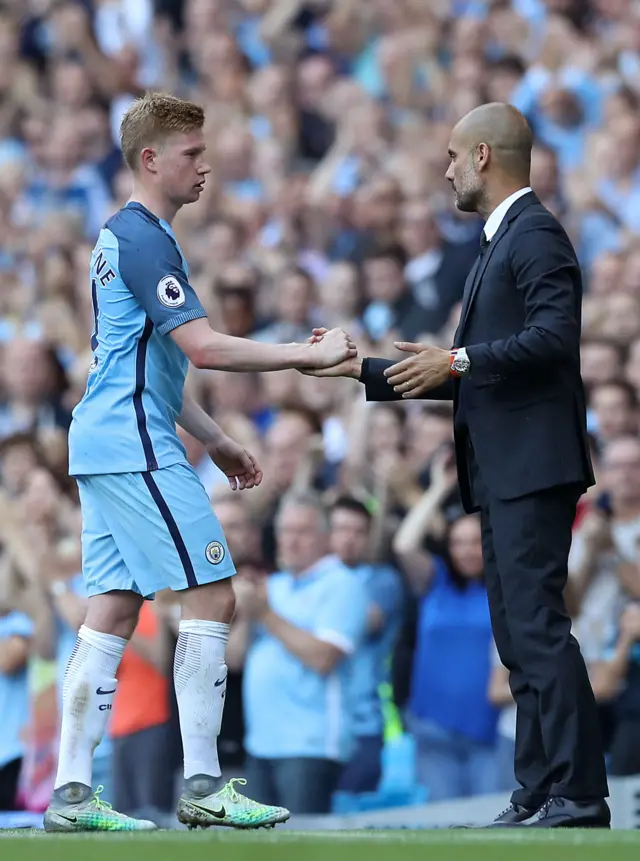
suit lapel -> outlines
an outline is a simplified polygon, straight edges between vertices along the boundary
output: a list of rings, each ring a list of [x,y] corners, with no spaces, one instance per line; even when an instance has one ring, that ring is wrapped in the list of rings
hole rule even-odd
[[[465,286],[462,303],[460,323],[456,332],[455,341],[456,346],[459,346],[458,340],[462,337],[467,320],[488,263],[496,247],[508,229],[509,223],[508,219],[504,218],[500,226],[483,254],[479,256],[470,273]]]
[[[459,323],[454,338],[454,347],[459,347],[458,339],[462,332],[463,322],[466,318],[467,309],[470,295],[471,294],[476,274],[481,263],[483,256],[479,254],[474,263],[466,279],[463,294],[461,305],[460,318]]]

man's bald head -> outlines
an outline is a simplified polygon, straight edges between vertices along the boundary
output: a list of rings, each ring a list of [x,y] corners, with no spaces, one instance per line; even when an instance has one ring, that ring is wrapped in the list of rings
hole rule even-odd
[[[501,191],[505,187],[513,186],[520,188],[529,184],[533,136],[526,118],[514,107],[505,103],[495,102],[479,106],[467,114],[457,123],[451,135],[449,151],[451,162],[446,176],[452,182],[456,196],[456,205],[463,211],[482,211],[483,204],[491,194],[490,184],[498,184]]]
[[[530,126],[521,112],[509,104],[497,102],[479,106],[461,119],[454,129],[453,135],[466,143],[470,150],[484,143],[491,149],[493,162],[507,173],[519,179],[528,179],[530,167],[533,138]]]

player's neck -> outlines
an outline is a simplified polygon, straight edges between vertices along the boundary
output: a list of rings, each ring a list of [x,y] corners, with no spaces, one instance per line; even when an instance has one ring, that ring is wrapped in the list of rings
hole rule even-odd
[[[177,212],[178,208],[173,204],[167,201],[167,199],[149,189],[145,189],[141,187],[134,182],[133,190],[130,198],[129,203],[135,202],[140,204],[150,211],[155,216],[171,224]]]

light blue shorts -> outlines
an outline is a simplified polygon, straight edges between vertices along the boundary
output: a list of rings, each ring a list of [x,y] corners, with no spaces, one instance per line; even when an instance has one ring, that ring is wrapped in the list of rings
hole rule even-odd
[[[88,595],[93,596],[115,590],[134,591],[150,599],[155,592],[168,588],[177,591],[227,578],[236,574],[222,529],[213,512],[207,493],[192,467],[182,463],[150,472],[77,476],[83,518],[82,541],[83,573]]]

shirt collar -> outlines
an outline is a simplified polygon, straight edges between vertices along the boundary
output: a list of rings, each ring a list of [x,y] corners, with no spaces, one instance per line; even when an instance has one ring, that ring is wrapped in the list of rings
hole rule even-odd
[[[484,227],[484,231],[486,238],[490,241],[498,230],[509,209],[519,198],[532,191],[531,187],[526,187],[515,192],[501,202],[491,214],[487,220]]]

